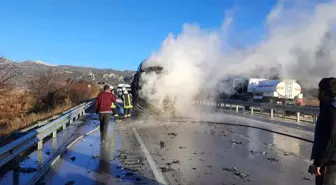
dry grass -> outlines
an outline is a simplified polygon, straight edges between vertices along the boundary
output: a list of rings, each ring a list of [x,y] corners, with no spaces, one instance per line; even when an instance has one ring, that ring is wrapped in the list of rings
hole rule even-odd
[[[11,86],[0,86],[0,136],[8,135],[13,132],[31,125],[38,121],[46,119],[56,114],[58,114],[86,100],[93,98],[98,94],[99,90],[98,86],[95,85],[88,82],[80,81],[58,81],[53,73],[43,74],[39,77],[29,82],[29,91],[16,90]]]
[[[68,104],[66,105],[62,105],[58,106],[53,109],[51,109],[48,111],[47,112],[33,113],[28,114],[21,117],[16,117],[13,119],[9,121],[5,122],[0,122],[1,126],[0,132],[0,136],[4,136],[9,134],[13,132],[27,127],[39,121],[47,119],[53,116],[54,115],[59,114],[69,109],[75,105],[72,104]]]
[[[312,97],[310,98],[304,98],[305,105],[308,106],[319,106],[319,102],[318,98]]]

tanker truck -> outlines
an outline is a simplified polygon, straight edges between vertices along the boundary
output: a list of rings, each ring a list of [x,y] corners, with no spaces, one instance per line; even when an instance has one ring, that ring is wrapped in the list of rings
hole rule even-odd
[[[295,80],[291,79],[281,79],[271,80],[260,78],[232,78],[229,80],[227,80],[232,88],[233,93],[230,96],[230,98],[235,99],[246,101],[274,103],[279,104],[287,105],[289,104],[301,106],[304,105],[303,99],[303,95],[301,92],[301,87]]]

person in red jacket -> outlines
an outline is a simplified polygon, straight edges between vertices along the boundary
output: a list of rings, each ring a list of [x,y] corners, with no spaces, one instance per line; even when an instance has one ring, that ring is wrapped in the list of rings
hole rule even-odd
[[[99,114],[100,126],[101,137],[101,141],[104,143],[108,128],[108,124],[112,113],[111,108],[112,103],[116,103],[116,96],[110,92],[110,88],[109,85],[105,85],[103,89],[104,91],[98,94],[98,95],[96,99],[95,108],[96,113]]]

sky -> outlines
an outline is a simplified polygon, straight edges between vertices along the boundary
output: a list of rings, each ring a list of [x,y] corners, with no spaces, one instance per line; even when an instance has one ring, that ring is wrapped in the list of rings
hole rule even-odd
[[[181,30],[184,23],[198,24],[201,28],[218,29],[224,20],[226,13],[235,14],[234,34],[230,35],[230,42],[238,47],[242,47],[245,43],[253,43],[263,37],[263,28],[265,16],[269,13],[275,4],[276,0],[257,0],[253,1],[247,0],[172,0],[166,1],[148,0],[30,0],[1,0],[0,21],[1,25],[0,34],[0,55],[16,61],[37,60],[57,65],[71,65],[101,68],[111,68],[121,70],[137,68],[138,64],[153,52],[159,50],[163,40],[167,37],[169,33],[178,34]]]

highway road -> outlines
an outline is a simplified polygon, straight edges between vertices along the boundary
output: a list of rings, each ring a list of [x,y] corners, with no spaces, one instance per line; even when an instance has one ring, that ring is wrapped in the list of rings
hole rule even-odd
[[[112,118],[109,125],[109,137],[106,143],[100,143],[100,135],[99,130],[85,137],[76,143],[60,158],[38,184],[94,185],[105,184],[164,184],[199,185],[203,184],[220,185],[253,185],[268,184],[281,185],[314,184],[313,177],[306,172],[310,163],[309,159],[312,143],[247,126],[258,122],[244,118],[247,123],[243,126],[221,124],[199,123],[146,119],[115,122]],[[303,137],[311,137],[306,131],[282,125],[276,125],[272,123],[263,123],[277,130],[285,130],[287,134],[299,135]],[[84,124],[78,130],[84,133],[98,127],[97,115],[88,113]],[[20,183],[11,182],[11,177],[5,176],[0,184],[24,184],[31,175],[20,173]],[[231,115],[221,114],[217,121],[226,117],[233,119]],[[49,149],[46,143],[45,153]],[[32,156],[37,156],[33,152]],[[30,160],[37,158],[31,157]]]

